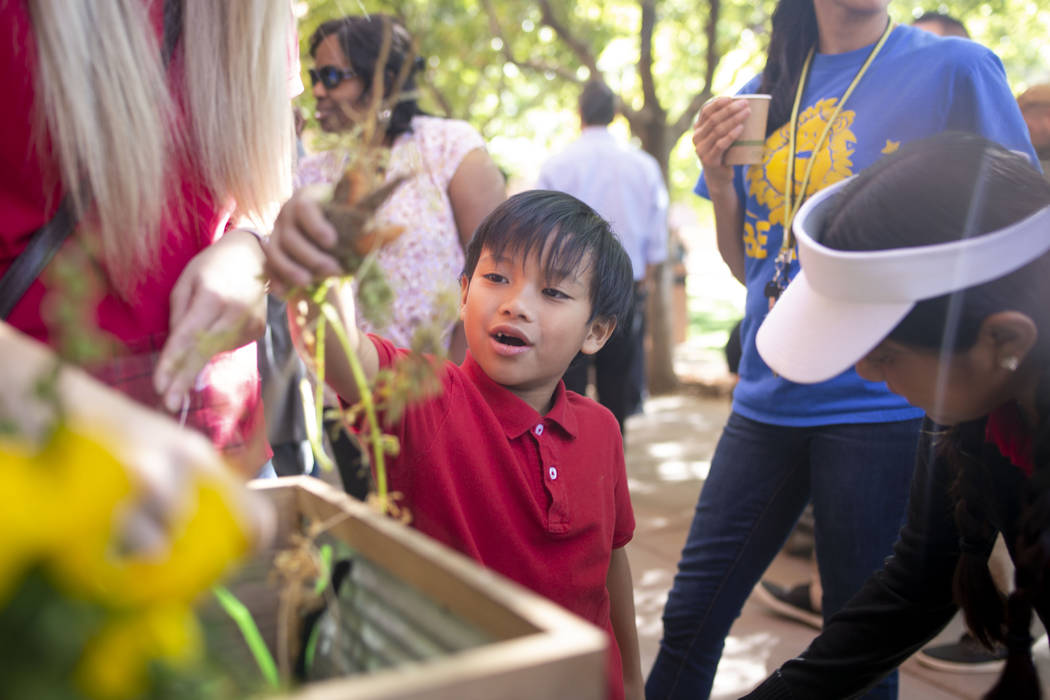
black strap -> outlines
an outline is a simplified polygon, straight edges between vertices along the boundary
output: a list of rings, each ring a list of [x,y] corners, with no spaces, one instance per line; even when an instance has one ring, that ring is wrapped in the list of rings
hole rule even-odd
[[[183,4],[181,0],[165,0],[163,12],[163,35],[162,56],[164,67],[168,66],[180,35],[182,26]]]
[[[6,320],[11,312],[75,228],[76,222],[71,197],[67,195],[62,201],[53,217],[33,233],[25,249],[12,263],[0,279],[0,320]],[[182,0],[165,0],[162,54],[164,66],[168,66],[181,32],[182,20]]]
[[[0,319],[6,319],[34,281],[54,256],[75,225],[70,199],[67,195],[61,203],[55,215],[45,224],[35,231],[25,249],[13,262],[0,280]]]

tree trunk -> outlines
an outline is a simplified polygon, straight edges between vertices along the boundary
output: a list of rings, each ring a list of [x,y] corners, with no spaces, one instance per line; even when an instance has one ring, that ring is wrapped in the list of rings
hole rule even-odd
[[[651,394],[662,394],[674,391],[678,385],[678,379],[674,369],[674,354],[673,327],[671,317],[671,290],[669,266],[665,263],[654,267],[654,278],[647,304],[647,319],[646,368],[648,389]],[[668,181],[669,148],[667,144],[668,130],[666,115],[662,110],[654,110],[649,106],[640,113],[641,123],[636,125],[635,133],[641,140],[643,149],[657,160],[666,184]]]
[[[648,389],[651,394],[662,394],[671,392],[678,387],[678,379],[674,369],[674,356],[673,329],[670,312],[671,291],[669,267],[666,263],[654,267],[655,278],[647,305],[647,341],[646,368]]]

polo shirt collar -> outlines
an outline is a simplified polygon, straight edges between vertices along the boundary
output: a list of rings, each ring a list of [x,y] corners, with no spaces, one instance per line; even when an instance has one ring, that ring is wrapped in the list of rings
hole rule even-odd
[[[500,423],[509,439],[514,439],[533,429],[538,423],[555,424],[571,438],[576,439],[578,432],[578,425],[573,407],[568,400],[564,382],[560,380],[555,390],[552,408],[546,415],[541,417],[538,412],[508,389],[492,380],[484,371],[468,351],[461,368],[482,395]]]

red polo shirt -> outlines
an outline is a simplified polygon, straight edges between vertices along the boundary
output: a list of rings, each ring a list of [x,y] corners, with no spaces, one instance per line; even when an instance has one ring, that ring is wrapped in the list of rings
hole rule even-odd
[[[445,390],[440,396],[409,408],[400,422],[389,429],[401,441],[401,452],[388,466],[390,490],[402,493],[414,527],[605,629],[610,637],[610,697],[623,697],[620,656],[612,631],[606,580],[612,549],[624,546],[633,537],[634,519],[628,491],[621,435],[615,417],[604,407],[558,385],[551,411],[544,417],[505,388],[491,380],[469,354],[461,367],[446,362],[440,373]],[[378,350],[381,368],[390,366],[404,351],[375,336],[369,336]]]

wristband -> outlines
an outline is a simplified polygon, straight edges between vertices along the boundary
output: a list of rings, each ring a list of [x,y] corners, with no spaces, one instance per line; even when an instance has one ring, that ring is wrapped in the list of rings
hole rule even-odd
[[[252,235],[258,242],[261,248],[265,249],[266,238],[258,231],[253,228],[239,226],[231,229],[231,232],[236,231],[241,231]]]

